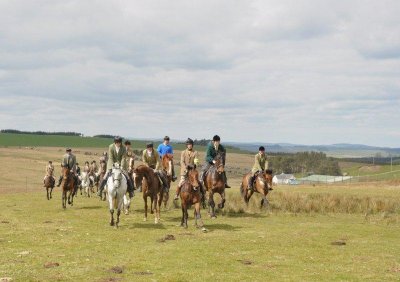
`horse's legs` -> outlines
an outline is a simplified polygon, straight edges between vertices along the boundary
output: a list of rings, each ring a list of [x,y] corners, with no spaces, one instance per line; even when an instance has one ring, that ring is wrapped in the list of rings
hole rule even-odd
[[[66,206],[66,191],[63,191],[62,194],[62,206],[65,210]]]
[[[50,199],[49,194],[49,187],[46,187],[47,197],[48,201]]]
[[[111,217],[110,222],[110,226],[114,226],[115,222],[114,224],[114,219],[113,215],[114,213],[114,209],[110,209],[110,213]]]
[[[225,192],[221,192],[223,193],[220,193],[221,197],[221,203],[218,204],[218,208],[221,209],[225,208],[224,207],[224,204],[226,200],[225,197]]]
[[[144,193],[143,192],[144,206],[144,221],[147,221],[147,210],[148,210],[147,195],[146,197]]]
[[[121,212],[121,210],[119,207],[117,211],[117,215],[116,226],[115,224],[116,228],[118,228],[119,221]]]
[[[185,217],[185,210],[184,203],[181,204],[182,215],[181,224],[181,225],[179,226],[184,227]]]
[[[195,204],[194,214],[195,218],[195,226],[197,227],[204,228],[204,224],[201,217],[200,210],[200,204],[199,202]],[[200,224],[198,226],[198,220]]]
[[[162,191],[160,191],[156,196],[156,198],[154,202],[155,210],[155,224],[158,224],[160,219],[160,210],[162,202]]]
[[[184,222],[185,228],[188,228],[188,209],[186,205],[185,210],[185,224]]]
[[[214,194],[212,190],[209,193],[209,213],[212,219],[216,218],[215,211],[215,203],[213,197]]]
[[[261,205],[261,209],[263,206],[268,207],[269,203],[268,199],[266,197],[267,193],[264,192],[262,195]]]
[[[54,187],[50,187],[50,199],[52,199],[52,192]]]

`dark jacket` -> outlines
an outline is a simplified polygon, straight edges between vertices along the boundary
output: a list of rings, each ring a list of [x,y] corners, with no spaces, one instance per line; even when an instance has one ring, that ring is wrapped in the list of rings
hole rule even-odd
[[[222,153],[226,154],[226,151],[223,145],[220,144],[218,148],[218,151],[215,148],[213,142],[210,142],[207,147],[206,156],[206,161],[211,164],[212,164],[212,162],[215,158],[217,156],[218,152]]]

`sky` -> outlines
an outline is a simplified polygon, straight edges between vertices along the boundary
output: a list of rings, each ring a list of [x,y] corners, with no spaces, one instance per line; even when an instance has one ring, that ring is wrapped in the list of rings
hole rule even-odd
[[[136,1],[0,0],[0,129],[13,129],[33,131],[74,131],[90,136],[98,134],[112,134],[136,138],[162,138],[165,134],[176,140],[211,138],[217,133],[223,141],[272,143],[288,143],[309,145],[347,143],[394,147],[400,147],[400,1],[376,0],[329,0],[195,1]]]

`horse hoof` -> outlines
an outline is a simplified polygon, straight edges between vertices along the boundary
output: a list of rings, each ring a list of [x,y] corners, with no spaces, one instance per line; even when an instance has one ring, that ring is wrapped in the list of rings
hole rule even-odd
[[[211,216],[211,219],[216,219],[218,217],[214,216]]]
[[[110,222],[110,226],[114,226],[114,222]]]
[[[125,211],[124,213],[125,215],[129,215],[129,211]]]
[[[146,222],[147,220],[147,218],[144,218],[143,221]]]
[[[204,233],[208,232],[208,231],[204,226],[203,228],[202,226],[201,231]]]

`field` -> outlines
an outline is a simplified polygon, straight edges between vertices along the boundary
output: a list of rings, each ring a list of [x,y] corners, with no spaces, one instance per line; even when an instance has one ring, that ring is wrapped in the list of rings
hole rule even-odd
[[[228,154],[229,177],[232,187],[227,194],[227,205],[223,211],[219,211],[217,219],[211,221],[202,210],[203,219],[209,232],[203,233],[191,224],[187,230],[178,226],[181,214],[180,209],[170,203],[168,209],[161,212],[162,222],[156,226],[151,215],[148,222],[143,222],[143,204],[140,193],[134,198],[131,214],[122,216],[120,229],[114,229],[108,225],[109,215],[107,205],[96,198],[76,198],[75,205],[62,211],[60,190],[56,188],[52,200],[48,201],[41,186],[46,162],[50,160],[58,161],[64,152],[62,147],[42,147],[34,148],[0,148],[0,250],[0,280],[13,281],[248,281],[400,281],[400,186],[397,180],[369,184],[300,186],[294,187],[276,186],[269,197],[270,207],[266,209],[259,209],[260,197],[254,197],[247,208],[239,197],[239,176],[251,166],[253,159],[252,155]],[[76,154],[79,163],[97,158],[103,148],[78,148]],[[190,219],[193,224],[193,215],[190,211]]]

